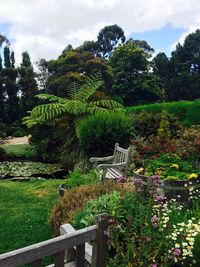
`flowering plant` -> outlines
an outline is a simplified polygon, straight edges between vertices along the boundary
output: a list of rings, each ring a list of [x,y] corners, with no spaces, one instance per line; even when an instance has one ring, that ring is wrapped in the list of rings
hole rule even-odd
[[[80,222],[84,222],[86,227],[94,222],[95,215],[102,212],[106,212],[109,216],[108,226],[104,233],[107,239],[108,251],[108,260],[107,267],[115,266],[142,267],[147,266],[156,267],[167,267],[174,266],[178,263],[181,266],[200,266],[200,260],[198,256],[200,252],[200,215],[199,198],[192,199],[192,206],[190,210],[176,203],[176,200],[167,201],[163,196],[157,194],[157,188],[160,183],[159,176],[155,175],[151,177],[151,189],[144,198],[144,191],[142,183],[138,180],[137,189],[138,193],[130,192],[121,197],[116,193],[103,197],[105,200],[101,198],[91,201],[81,213],[79,213],[76,222],[76,227]],[[120,186],[124,186],[123,182]]]
[[[143,166],[134,170],[135,173],[140,174],[147,176],[155,175],[159,175],[161,179],[168,180],[179,180],[196,179],[200,177],[200,169],[196,168],[194,168],[192,162],[184,161],[177,155],[173,153],[164,153],[166,154],[161,154],[160,157],[153,159],[144,160],[143,162]]]

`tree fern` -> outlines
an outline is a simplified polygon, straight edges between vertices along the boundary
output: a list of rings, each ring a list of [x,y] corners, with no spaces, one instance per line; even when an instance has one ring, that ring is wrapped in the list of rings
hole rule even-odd
[[[87,79],[85,83],[80,87],[79,91],[78,91],[74,94],[74,98],[81,101],[85,101],[84,102],[88,100],[90,96],[92,96],[99,88],[102,84],[103,83],[101,79],[101,75],[98,73],[96,73],[96,74]]]
[[[82,117],[89,115],[89,114],[104,113],[108,112],[109,110],[118,109],[122,107],[122,105],[112,100],[104,100],[89,102],[89,97],[93,95],[96,91],[102,84],[101,75],[98,73],[87,79],[84,85],[80,86],[74,83],[68,88],[70,95],[72,99],[68,99],[48,94],[41,94],[37,95],[39,99],[51,102],[51,103],[39,105],[34,108],[30,113],[30,115],[24,118],[24,122],[29,128],[37,124],[42,123],[53,120],[57,117],[59,117],[63,115],[68,116],[75,116],[74,121]]]

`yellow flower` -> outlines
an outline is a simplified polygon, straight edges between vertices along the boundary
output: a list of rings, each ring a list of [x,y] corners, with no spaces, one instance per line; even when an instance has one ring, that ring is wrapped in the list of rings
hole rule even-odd
[[[193,173],[189,175],[188,178],[189,179],[199,178],[198,177],[198,175],[194,173]]]
[[[171,167],[174,168],[179,169],[179,165],[177,164],[172,164]]]
[[[138,174],[143,172],[144,168],[140,168],[136,170],[135,173],[139,173]]]

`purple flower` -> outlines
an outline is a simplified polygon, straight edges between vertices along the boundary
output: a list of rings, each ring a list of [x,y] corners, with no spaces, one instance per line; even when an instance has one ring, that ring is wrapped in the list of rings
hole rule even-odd
[[[159,175],[154,175],[150,177],[150,178],[152,182],[153,186],[157,187],[161,184],[160,183]]]
[[[179,257],[181,253],[181,250],[177,248],[172,248],[172,250],[171,250],[174,257]]]
[[[139,192],[143,192],[144,191],[143,188],[143,183],[142,179],[134,179],[133,177],[133,181],[136,187],[138,193]]]
[[[164,197],[160,195],[156,195],[155,197],[155,201],[159,203],[163,202],[164,198]]]
[[[124,183],[126,180],[124,176],[118,176],[117,178],[117,182],[120,183]]]
[[[107,229],[105,230],[104,231],[104,235],[108,237],[109,237],[109,230]]]
[[[158,218],[155,214],[151,219],[151,222],[154,228],[158,227],[157,226]]]
[[[158,266],[156,262],[153,262],[151,265],[151,267],[157,267]]]

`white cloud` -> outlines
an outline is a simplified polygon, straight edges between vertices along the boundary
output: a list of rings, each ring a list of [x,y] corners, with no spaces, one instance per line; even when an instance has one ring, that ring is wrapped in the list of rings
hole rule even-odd
[[[116,23],[125,30],[126,35],[136,32],[142,32],[150,30],[158,29],[166,25],[166,23],[171,23],[173,27],[181,27],[185,29],[185,33],[180,38],[180,42],[190,32],[200,27],[200,0],[192,0],[188,1],[184,0],[114,0],[8,0],[0,0],[0,23],[7,23],[10,25],[8,37],[13,41],[13,46],[16,54],[17,62],[19,62],[21,56],[21,52],[27,50],[30,54],[33,60],[44,57],[47,59],[56,58],[66,46],[70,43],[75,46],[82,43],[84,40],[95,39],[100,29],[107,25]]]

